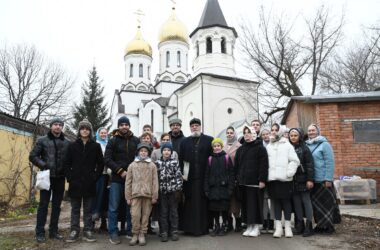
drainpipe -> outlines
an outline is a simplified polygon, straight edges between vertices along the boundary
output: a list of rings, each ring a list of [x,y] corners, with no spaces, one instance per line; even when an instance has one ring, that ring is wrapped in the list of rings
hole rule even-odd
[[[202,131],[204,134],[204,108],[203,110],[204,104],[204,100],[203,85],[203,78],[201,73],[200,78],[201,76],[201,103],[202,107],[201,105],[202,109]]]

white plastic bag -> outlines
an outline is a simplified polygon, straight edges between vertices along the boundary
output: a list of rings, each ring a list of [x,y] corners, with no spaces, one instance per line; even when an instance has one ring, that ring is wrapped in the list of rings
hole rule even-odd
[[[36,183],[36,189],[41,190],[49,190],[50,188],[50,170],[43,170],[45,171],[41,171],[37,172]]]

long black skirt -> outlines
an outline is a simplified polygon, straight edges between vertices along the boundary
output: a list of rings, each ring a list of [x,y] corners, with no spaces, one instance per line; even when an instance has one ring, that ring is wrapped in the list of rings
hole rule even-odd
[[[263,224],[263,202],[264,194],[263,189],[260,189],[256,187],[243,186],[239,186],[241,187],[242,201],[242,215],[243,221],[247,224]]]
[[[183,216],[183,230],[185,233],[197,236],[208,234],[208,205],[206,196],[204,195],[203,186],[203,181],[199,180],[193,180],[184,183],[185,195],[184,207]]]

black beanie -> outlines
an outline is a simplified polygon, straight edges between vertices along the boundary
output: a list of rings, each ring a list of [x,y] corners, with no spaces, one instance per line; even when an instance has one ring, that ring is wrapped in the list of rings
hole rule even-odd
[[[119,118],[118,121],[118,127],[122,124],[124,123],[128,125],[129,126],[130,126],[130,122],[128,118],[125,116],[123,116]]]

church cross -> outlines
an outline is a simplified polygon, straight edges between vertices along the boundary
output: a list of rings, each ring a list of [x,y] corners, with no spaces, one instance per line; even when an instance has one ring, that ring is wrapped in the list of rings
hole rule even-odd
[[[132,14],[135,14],[136,16],[139,27],[141,24],[141,17],[144,16],[145,16],[145,15],[141,9],[139,9]]]

